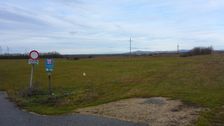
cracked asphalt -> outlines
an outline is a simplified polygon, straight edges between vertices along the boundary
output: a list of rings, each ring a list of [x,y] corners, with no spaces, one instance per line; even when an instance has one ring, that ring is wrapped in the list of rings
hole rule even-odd
[[[8,100],[7,98],[7,94],[4,92],[0,92],[0,126],[145,126],[145,124],[138,124],[130,122],[114,119],[96,116],[75,114],[56,116],[43,116],[29,113],[29,112],[22,111],[16,107],[16,105]]]

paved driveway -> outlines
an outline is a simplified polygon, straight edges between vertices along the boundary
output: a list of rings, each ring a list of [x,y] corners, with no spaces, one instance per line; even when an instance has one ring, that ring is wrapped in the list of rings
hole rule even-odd
[[[109,118],[101,117],[86,115],[73,114],[69,115],[55,116],[42,116],[33,114],[19,110],[15,105],[6,99],[7,95],[5,92],[0,92],[0,126],[143,126],[143,124],[137,124],[133,123]]]

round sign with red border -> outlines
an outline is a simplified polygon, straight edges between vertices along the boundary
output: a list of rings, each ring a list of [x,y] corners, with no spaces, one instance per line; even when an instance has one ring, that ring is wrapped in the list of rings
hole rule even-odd
[[[39,52],[35,50],[32,50],[29,54],[29,58],[35,60],[37,60],[39,57]]]

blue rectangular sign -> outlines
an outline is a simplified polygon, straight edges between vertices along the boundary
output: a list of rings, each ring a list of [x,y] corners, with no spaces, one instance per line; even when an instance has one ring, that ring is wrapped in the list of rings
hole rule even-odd
[[[45,63],[45,67],[47,72],[52,72],[54,67],[54,64],[53,59],[46,59]]]

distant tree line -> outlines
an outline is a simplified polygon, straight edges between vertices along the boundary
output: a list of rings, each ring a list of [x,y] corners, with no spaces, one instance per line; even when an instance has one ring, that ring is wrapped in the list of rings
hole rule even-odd
[[[191,50],[187,52],[181,53],[180,56],[185,57],[189,56],[202,55],[207,55],[212,54],[213,50],[213,48],[211,47],[196,47]]]
[[[40,54],[40,58],[63,58],[63,54],[62,56],[59,52],[53,51],[55,52],[41,53]]]
[[[29,58],[29,54],[25,53],[27,54],[16,53],[12,53],[8,54],[9,53],[5,54],[1,54],[0,56],[0,59],[28,59]],[[64,56],[60,54],[61,53],[55,52],[48,52],[46,53],[40,53],[40,58],[61,58]]]

